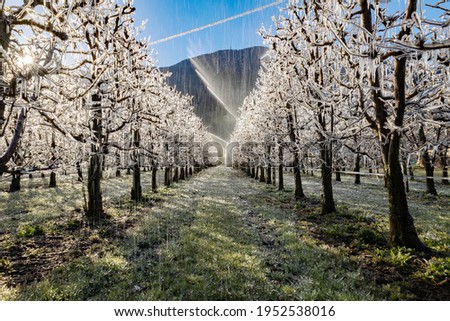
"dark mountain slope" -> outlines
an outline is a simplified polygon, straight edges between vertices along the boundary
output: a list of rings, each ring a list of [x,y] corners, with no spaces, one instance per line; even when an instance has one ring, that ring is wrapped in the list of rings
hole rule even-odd
[[[237,50],[224,50],[188,59],[170,67],[161,68],[162,71],[168,71],[172,73],[168,81],[170,85],[175,87],[184,94],[188,94],[194,97],[194,104],[196,112],[208,127],[211,133],[227,140],[235,125],[235,117],[238,109],[244,99],[254,87],[260,66],[260,59],[268,49],[264,47],[252,47],[247,49]]]

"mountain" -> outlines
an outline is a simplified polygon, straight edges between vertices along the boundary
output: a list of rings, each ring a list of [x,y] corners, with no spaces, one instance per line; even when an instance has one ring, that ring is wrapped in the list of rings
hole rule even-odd
[[[225,140],[228,139],[235,126],[238,108],[242,105],[244,99],[254,87],[260,66],[260,59],[267,51],[267,47],[253,47],[240,50],[222,50],[188,59],[170,67],[161,68],[161,71],[172,73],[168,80],[168,84],[174,87],[181,92],[192,96],[196,114],[201,117],[211,133]]]

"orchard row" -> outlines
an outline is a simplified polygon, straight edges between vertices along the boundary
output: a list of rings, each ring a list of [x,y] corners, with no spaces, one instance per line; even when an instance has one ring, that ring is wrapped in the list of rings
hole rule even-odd
[[[336,211],[333,195],[332,174],[350,166],[358,173],[363,159],[372,169],[380,167],[384,170],[385,183],[389,197],[390,219],[390,239],[392,244],[426,251],[427,249],[418,237],[408,206],[404,180],[404,174],[414,161],[424,165],[427,177],[427,192],[437,195],[433,177],[435,166],[442,166],[444,174],[444,182],[448,184],[446,161],[449,143],[450,111],[450,74],[449,7],[442,1],[426,8],[420,7],[422,2],[412,0],[408,1],[404,12],[392,12],[388,5],[379,1],[336,1],[332,0],[306,1],[290,1],[284,15],[274,20],[276,28],[272,32],[261,29],[261,36],[271,48],[263,59],[263,65],[256,88],[246,99],[240,111],[241,115],[232,137],[232,141],[265,142],[268,138],[270,143],[258,144],[246,151],[241,151],[240,163],[247,167],[263,163],[259,170],[270,170],[271,164],[264,164],[264,159],[278,158],[281,165],[286,152],[290,154],[295,177],[295,196],[298,200],[304,197],[301,181],[301,168],[318,166],[322,174],[322,215]],[[425,8],[440,18],[426,19],[421,15]]]

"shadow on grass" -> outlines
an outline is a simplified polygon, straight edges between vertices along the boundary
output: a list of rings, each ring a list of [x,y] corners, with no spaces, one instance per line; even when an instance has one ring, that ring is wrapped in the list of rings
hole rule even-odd
[[[351,256],[352,239],[356,234],[359,238],[354,245],[358,253],[365,249],[360,245],[373,243],[383,246],[385,239],[377,220],[363,212],[357,215],[341,206],[339,210],[350,214],[329,216],[325,219],[317,214],[317,199],[295,204],[287,193],[275,191],[265,184],[260,184],[226,168],[220,167],[208,170],[173,188],[161,188],[157,195],[147,194],[155,206],[137,206],[133,208],[136,221],[125,229],[123,233],[114,233],[114,228],[105,234],[99,233],[91,237],[91,245],[84,255],[48,274],[46,278],[35,284],[4,292],[9,299],[72,300],[380,300],[392,298],[408,299],[396,283],[389,290],[364,273],[365,267]],[[341,228],[353,223],[355,227]],[[127,208],[125,200],[120,207]]]
[[[266,196],[269,204],[280,204],[283,208],[292,210],[298,216],[290,221],[295,221],[298,229],[303,231],[313,242],[323,247],[329,247],[328,252],[336,253],[340,257],[345,256],[361,269],[361,273],[369,284],[374,284],[378,293],[391,299],[416,300],[444,300],[449,299],[450,260],[449,237],[445,230],[450,220],[438,209],[449,200],[444,195],[427,206],[429,210],[423,211],[418,216],[417,224],[418,229],[426,243],[435,251],[432,256],[400,248],[392,248],[388,245],[389,231],[387,216],[382,217],[378,214],[363,208],[358,201],[348,206],[355,198],[349,197],[346,202],[340,202],[337,213],[326,215],[320,215],[319,199],[313,197],[296,203],[290,194],[286,201],[286,193],[271,190]],[[413,199],[412,204],[417,205],[419,200]],[[366,192],[363,197],[371,198]],[[356,200],[362,199],[359,195]]]

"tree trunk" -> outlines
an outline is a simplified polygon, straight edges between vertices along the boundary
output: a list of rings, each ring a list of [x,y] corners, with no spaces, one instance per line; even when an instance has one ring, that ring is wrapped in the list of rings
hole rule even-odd
[[[299,200],[305,198],[305,196],[302,185],[301,170],[299,164],[299,156],[298,151],[294,151],[293,156],[293,164],[294,180],[295,186],[294,195],[296,200]]]
[[[307,175],[307,168],[306,164],[308,157],[308,155],[306,151],[303,155],[303,157],[301,161],[301,167],[303,175]]]
[[[434,167],[431,162],[430,157],[427,150],[423,152],[423,154],[425,170],[427,178],[426,179],[426,192],[429,194],[437,196],[438,195],[434,182]]]
[[[167,187],[171,186],[170,185],[170,170],[168,166],[167,165],[164,169],[164,185]]]
[[[331,143],[326,142],[324,138],[323,139],[321,149],[321,159],[322,163],[321,167],[322,189],[322,214],[327,214],[332,213],[336,211],[335,205],[333,197],[332,178],[332,160]]]
[[[404,159],[403,158],[402,164],[402,168],[404,177],[405,191],[407,193],[409,193],[409,181],[407,175],[408,166],[407,165],[407,161]]]
[[[260,169],[260,177],[259,181],[261,182],[265,182],[265,170],[263,166],[261,166]]]
[[[116,174],[115,172],[116,177],[121,177],[121,172],[120,170],[121,162],[119,153],[116,153]]]
[[[55,151],[56,147],[55,135],[53,131],[52,134],[52,141],[51,145],[52,155],[50,161],[50,167],[52,167],[55,165],[56,159]],[[50,179],[49,186],[51,188],[55,188],[57,185],[56,178],[56,174],[53,170],[50,175]]]
[[[105,178],[103,176],[103,175],[106,170],[106,159],[104,154],[102,154],[101,153],[101,159],[100,161],[101,165],[101,169],[100,171],[101,179]],[[103,153],[103,151],[101,152]]]
[[[283,161],[284,161],[283,148],[282,146],[279,146],[279,157],[278,176],[278,190],[284,190],[284,184]]]
[[[178,166],[175,166],[174,170],[173,181],[174,183],[178,183],[179,181],[179,170]]]
[[[442,184],[445,185],[449,185],[448,174],[447,159],[447,155],[448,147],[446,146],[443,150],[442,154],[441,154],[442,172]]]
[[[269,143],[266,148],[267,162],[267,168],[266,183],[268,184],[272,184],[272,174],[271,159],[270,160],[271,152],[271,146]]]
[[[152,190],[155,194],[157,191],[157,168],[158,167],[154,166],[152,168]]]
[[[179,136],[177,133],[173,138],[173,152],[174,166],[173,170],[171,167],[171,174],[172,182],[177,183],[179,182],[179,162],[180,164],[179,155],[179,149],[180,147]]]
[[[184,167],[180,167],[180,174],[179,178],[180,180],[184,180],[185,178],[185,169]]]
[[[101,157],[97,154],[93,154],[90,158],[88,173],[88,208],[86,214],[90,223],[96,226],[104,217],[102,202],[101,181]]]
[[[422,153],[422,158],[424,165],[427,178],[426,179],[426,192],[429,194],[437,196],[437,191],[435,187],[434,180],[434,166],[432,163],[432,161],[428,152],[427,141],[423,127],[424,126],[420,126],[419,130],[419,134],[420,142],[425,146]]]
[[[141,170],[139,165],[138,163],[134,165],[133,170],[133,176],[131,194],[131,199],[139,203],[142,199],[141,175]]]
[[[358,185],[361,184],[360,173],[359,175],[360,169],[360,155],[358,152],[356,155],[354,171],[358,174],[355,175],[355,179],[354,183]]]
[[[255,168],[253,165],[251,168],[251,178],[255,178]]]
[[[272,169],[272,183],[275,187],[277,185],[276,182],[277,170],[275,166],[273,166]]]
[[[385,169],[389,204],[389,210],[390,214],[389,218],[390,224],[390,241],[393,246],[404,246],[409,248],[413,248],[419,251],[428,251],[427,247],[420,241],[415,228],[413,219],[409,212],[401,168],[398,156],[399,144],[398,132],[392,134],[392,140],[390,146],[388,163]]]
[[[305,196],[303,190],[301,176],[300,159],[299,155],[300,151],[298,149],[297,145],[295,145],[293,152],[292,150],[293,156],[293,163],[294,179],[295,185],[294,196],[296,200],[303,199]],[[294,126],[296,121],[293,115],[294,115],[292,111],[295,111],[293,107],[288,103],[289,111],[287,117],[288,129],[290,141],[294,144],[296,144],[297,144],[297,139],[296,131]]]
[[[257,180],[259,179],[259,177],[260,166],[258,166],[257,164],[255,171],[255,178],[254,176],[255,180]]]
[[[92,129],[92,134],[91,153],[89,162],[88,177],[88,206],[86,214],[90,224],[96,225],[105,217],[102,204],[101,178],[102,164],[101,165],[102,159],[101,155],[102,145],[102,111],[100,103],[101,99],[99,95],[95,94],[92,97],[93,106]]]
[[[3,93],[0,93],[0,131],[3,131],[3,127],[6,123],[5,113],[6,109],[6,103],[4,102],[4,98],[5,98]],[[0,80],[3,80],[3,65],[2,65],[4,62],[1,51],[0,53]]]
[[[13,173],[11,182],[9,190],[9,192],[13,192],[20,191],[21,187],[21,175],[20,171],[17,171]]]
[[[341,170],[338,164],[335,171],[335,179],[337,182],[341,182]]]
[[[268,184],[272,184],[272,168],[270,164],[268,164],[267,169],[267,173],[266,178],[267,176],[266,183]]]
[[[394,131],[387,136],[383,145],[383,157],[385,173],[385,180],[388,192],[389,205],[390,237],[390,241],[393,246],[403,246],[421,251],[426,251],[430,250],[420,241],[415,228],[413,219],[409,212],[408,207],[407,200],[399,158],[400,146],[400,135],[398,131]],[[406,57],[395,59],[394,82],[394,95],[396,103],[396,112],[395,125],[400,128],[403,126],[403,118],[406,107],[405,77],[406,73]],[[413,8],[415,4],[410,1],[408,11],[410,15]],[[400,31],[401,39],[405,30]]]
[[[77,173],[78,177],[78,181],[82,182],[83,181],[83,177],[82,170],[80,162],[77,162],[76,165]]]
[[[57,187],[56,174],[53,170],[50,175],[50,179],[49,186],[50,188],[54,188]]]
[[[278,190],[282,191],[283,189],[284,191],[284,179],[283,168],[283,164],[279,164],[278,169]]]
[[[142,199],[141,175],[140,160],[140,154],[139,150],[140,146],[140,134],[138,129],[133,130],[133,149],[134,147],[133,158],[134,163],[133,166],[133,175],[132,182],[131,199],[139,203]]]

